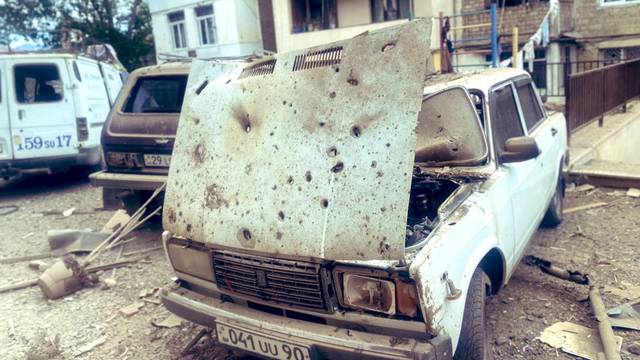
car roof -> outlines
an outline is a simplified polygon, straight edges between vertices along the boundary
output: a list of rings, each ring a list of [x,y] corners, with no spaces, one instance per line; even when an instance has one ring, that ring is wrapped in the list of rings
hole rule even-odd
[[[190,62],[171,62],[139,68],[132,72],[132,75],[142,76],[157,75],[188,75],[190,70],[191,64]]]
[[[60,53],[53,52],[49,53],[45,52],[16,52],[14,53],[0,53],[0,60],[5,59],[61,59],[76,59],[81,58],[90,61],[96,62],[96,60],[79,54],[65,53],[60,52]]]
[[[491,89],[495,85],[514,78],[522,76],[530,77],[528,73],[522,70],[510,68],[492,68],[461,73],[439,74],[428,75],[425,80],[425,85],[424,94],[428,94],[453,86],[462,86],[468,89],[477,89],[487,94]]]

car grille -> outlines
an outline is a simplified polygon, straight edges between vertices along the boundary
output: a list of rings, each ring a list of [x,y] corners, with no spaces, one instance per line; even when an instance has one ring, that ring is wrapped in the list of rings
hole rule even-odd
[[[214,251],[213,256],[214,269],[217,286],[221,289],[248,296],[266,301],[284,304],[294,307],[326,311],[326,305],[321,277],[322,269],[320,265],[310,263],[284,260],[241,254],[225,251]]]

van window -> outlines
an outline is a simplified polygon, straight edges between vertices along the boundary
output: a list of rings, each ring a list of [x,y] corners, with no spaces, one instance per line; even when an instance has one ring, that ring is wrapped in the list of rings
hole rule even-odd
[[[129,113],[179,113],[181,109],[187,80],[187,75],[176,75],[172,76],[165,76],[145,77],[139,78],[132,89],[124,108],[122,112]]]
[[[53,64],[30,64],[26,65],[14,65],[14,72],[16,99],[18,103],[26,104],[62,101],[63,97],[63,86],[57,66]]]

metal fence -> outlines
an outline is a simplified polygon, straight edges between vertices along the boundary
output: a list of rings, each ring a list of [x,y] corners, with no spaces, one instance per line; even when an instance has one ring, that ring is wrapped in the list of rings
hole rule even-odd
[[[640,95],[640,59],[607,66],[579,73],[569,75],[569,82],[567,98],[567,109],[569,130],[573,130],[593,120],[598,119],[602,125],[604,114],[618,107],[623,106],[631,99]]]
[[[541,96],[555,103],[566,104],[567,91],[569,84],[569,79],[571,75],[600,68],[620,61],[602,60],[563,62],[548,62],[544,59],[536,59],[530,68],[526,61],[523,68],[530,73],[535,84],[538,89]],[[455,71],[468,71],[481,69],[491,67],[489,63],[471,64],[454,66]]]

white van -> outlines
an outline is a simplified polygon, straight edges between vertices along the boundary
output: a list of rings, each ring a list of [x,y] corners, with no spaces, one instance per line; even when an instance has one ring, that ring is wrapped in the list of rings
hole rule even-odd
[[[0,54],[0,177],[8,178],[25,170],[38,169],[58,170],[78,166],[95,166],[101,163],[100,136],[103,125],[122,85],[120,71],[112,65],[74,54],[33,53],[15,54]]]

